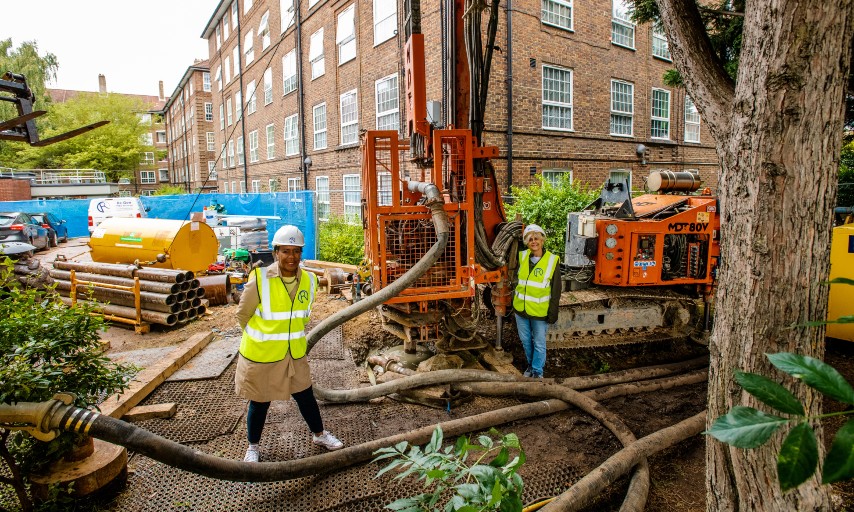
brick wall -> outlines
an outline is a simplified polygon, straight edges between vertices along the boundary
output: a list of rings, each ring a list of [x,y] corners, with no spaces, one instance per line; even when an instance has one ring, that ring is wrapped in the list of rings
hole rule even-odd
[[[0,201],[9,201],[28,200],[32,199],[30,183],[29,180],[8,178],[0,178]]]

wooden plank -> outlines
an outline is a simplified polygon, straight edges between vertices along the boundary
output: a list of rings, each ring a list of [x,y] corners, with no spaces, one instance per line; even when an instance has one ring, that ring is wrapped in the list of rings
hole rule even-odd
[[[127,390],[123,393],[114,395],[106,399],[100,406],[102,415],[120,418],[126,414],[152,392],[163,382],[210,342],[214,336],[213,332],[209,331],[195,334],[178,346],[158,363],[143,370],[135,376]]]
[[[357,265],[346,264],[333,262],[329,262],[318,260],[305,260],[304,262],[305,266],[312,268],[319,268],[323,269],[332,268],[339,268],[346,273],[356,273],[358,269]]]
[[[177,403],[166,403],[143,406],[138,406],[134,407],[120,419],[128,422],[143,421],[150,419],[161,418],[170,418],[174,416],[177,410]]]

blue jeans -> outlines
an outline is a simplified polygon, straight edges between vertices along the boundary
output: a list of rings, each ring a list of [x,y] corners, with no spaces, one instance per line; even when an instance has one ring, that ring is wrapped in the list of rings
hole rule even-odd
[[[519,336],[528,362],[528,366],[532,369],[532,375],[536,377],[542,376],[546,357],[546,339],[547,321],[532,319],[515,314],[516,323]]]

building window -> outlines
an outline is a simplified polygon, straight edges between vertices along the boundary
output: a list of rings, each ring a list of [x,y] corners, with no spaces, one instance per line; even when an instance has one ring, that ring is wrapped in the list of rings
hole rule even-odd
[[[269,192],[274,193],[278,191],[278,179],[273,178],[275,179],[269,179],[268,182]]]
[[[284,124],[285,155],[290,156],[298,154],[298,144],[297,121],[297,113],[286,118]]]
[[[235,119],[240,120],[242,116],[243,112],[243,105],[241,91],[237,90],[235,93],[234,97],[236,114]]]
[[[254,34],[252,29],[249,29],[245,36],[244,41],[244,65],[248,66],[254,59],[254,49],[253,45],[254,39]],[[239,74],[239,69],[235,69],[235,75]]]
[[[153,165],[155,162],[155,157],[154,152],[144,152],[140,163],[144,165]]]
[[[378,206],[392,206],[392,184],[391,173],[387,172],[380,172],[377,174],[378,182]]]
[[[211,79],[210,72],[203,72],[203,91],[206,92],[210,92],[211,90]]]
[[[228,144],[228,166],[231,168],[235,167],[234,141],[229,139]],[[239,148],[242,148],[242,144],[243,143],[239,144]],[[242,138],[237,139],[242,143]]]
[[[281,33],[284,33],[293,23],[295,17],[294,0],[280,0]]]
[[[240,193],[246,193],[246,184],[244,180],[242,180],[239,182],[240,188],[239,187]]]
[[[269,10],[263,14],[259,25],[258,34],[261,39],[262,45],[262,51],[269,47],[270,43],[269,18]]]
[[[239,49],[237,45],[233,49],[233,56],[232,54],[233,62],[233,73],[235,78],[239,77],[240,72],[240,68]]]
[[[215,31],[216,35],[216,49],[218,50],[221,48],[222,36],[221,26],[218,24],[216,27]]]
[[[222,79],[221,68],[219,65],[216,69],[214,81],[217,83],[218,91],[222,91]]]
[[[542,23],[551,25],[568,30],[573,30],[573,5],[572,0],[542,0]]]
[[[231,70],[232,72],[230,57],[226,56],[223,61],[224,72],[225,76],[225,82],[226,84],[230,83],[231,79]]]
[[[375,85],[376,93],[376,116],[377,130],[392,130],[399,131],[399,105],[398,76],[394,74],[378,80]]]
[[[631,170],[625,169],[614,169],[609,172],[609,181],[612,183],[616,183],[623,184],[627,182],[629,189],[630,194],[632,186],[631,181]]]
[[[259,142],[258,139],[258,134],[257,130],[254,130],[249,133],[249,159],[250,163],[254,163],[259,160],[258,151]]]
[[[231,193],[234,194],[238,193],[237,182],[235,181],[231,181]]]
[[[132,197],[132,192],[129,190],[120,190],[119,193],[119,197]]]
[[[355,4],[352,4],[338,15],[336,42],[338,50],[338,61],[340,65],[354,59],[356,55],[355,27],[354,20]]]
[[[207,151],[215,151],[215,142],[214,133],[212,132],[206,132]]]
[[[233,115],[232,100],[230,96],[227,100],[226,104],[227,120],[227,126],[231,126],[233,122]]]
[[[283,72],[283,96],[295,90],[297,86],[296,61],[295,58],[295,49],[289,52],[282,58]]]
[[[223,170],[226,169],[227,165],[226,150],[226,145],[224,142],[221,146],[221,150],[219,158],[219,160],[221,163],[221,167]]]
[[[272,69],[267,67],[263,75],[264,101],[264,105],[268,105],[272,103],[273,95],[273,90]]]
[[[572,71],[568,69],[549,66],[543,66],[542,77],[542,127],[548,129],[569,131],[573,130],[572,119]]]
[[[374,47],[393,37],[397,32],[397,0],[373,0],[373,7],[374,33]]]
[[[633,136],[633,84],[626,82],[615,80],[611,80],[611,105],[610,128],[610,134],[620,136]]]
[[[227,15],[223,17],[223,39],[224,41],[228,39],[230,30],[229,27],[229,19]]]
[[[251,192],[254,193],[259,193],[261,192],[260,185],[261,181],[259,180],[252,180],[251,183]]]
[[[357,222],[361,221],[361,194],[360,175],[356,174],[348,174],[343,176],[344,196],[344,214],[346,219],[350,222]]]
[[[205,117],[205,121],[213,121],[213,108],[212,103],[205,102],[204,105]]]
[[[220,129],[224,131],[225,123],[225,119],[223,111],[224,111],[224,105],[220,105],[219,109],[219,113]]]
[[[309,4],[308,6],[310,10],[313,6],[317,4],[319,0],[309,0]]]
[[[237,161],[238,165],[242,165],[245,163],[244,142],[244,138],[241,136],[237,138]]]
[[[208,179],[211,180],[216,180],[217,178],[217,173],[215,167],[215,162],[213,161],[209,161],[207,162],[208,168]]]
[[[314,150],[324,149],[327,147],[326,112],[326,103],[322,103],[313,107],[314,144]]]
[[[152,184],[156,183],[155,175],[155,171],[140,171],[140,184]]]
[[[162,182],[169,182],[169,170],[165,168],[162,168],[158,170],[159,177],[159,181]]]
[[[253,4],[253,0],[244,0],[244,14],[245,14],[252,8]]]
[[[152,146],[153,144],[153,135],[150,133],[145,133],[141,135],[141,143],[144,145],[148,146]]]
[[[301,183],[301,178],[297,177],[288,178],[288,192],[296,192],[302,190]]]
[[[684,141],[687,142],[700,143],[700,116],[696,107],[691,98],[686,95],[685,98],[685,126]]]
[[[340,145],[354,144],[358,142],[358,113],[356,97],[356,90],[354,89],[341,95],[340,100],[341,134],[341,138]]]
[[[246,108],[247,114],[253,114],[256,110],[256,84],[254,80],[247,85],[246,95],[247,97],[247,101]]]
[[[237,30],[238,20],[238,10],[237,1],[233,1],[231,5],[231,21],[235,31]]]
[[[224,194],[228,194],[229,192],[229,184],[227,181],[223,183],[223,192]]]
[[[159,143],[165,143],[167,142],[166,137],[166,132],[167,131],[163,130],[161,131],[157,131],[156,134],[156,142]]]
[[[659,89],[652,89],[652,108],[651,131],[651,137],[656,138],[669,139],[670,111],[670,91]]]
[[[146,196],[148,197],[153,196],[155,191],[153,190],[143,190],[139,192],[141,196]]]
[[[274,124],[270,124],[266,126],[266,141],[267,155],[267,159],[275,159],[275,142],[274,133],[275,129]]]
[[[653,56],[669,61],[671,61],[671,55],[670,55],[668,42],[665,34],[662,28],[655,24],[652,30],[652,52]]]
[[[563,180],[567,180],[571,184],[573,180],[572,169],[543,169],[542,174],[544,181],[555,187],[559,186]]]
[[[311,65],[311,78],[313,80],[325,74],[325,63],[323,43],[324,43],[324,31],[322,27],[318,31],[311,35],[310,42],[310,47],[309,58]]]
[[[632,22],[628,11],[628,7],[625,0],[613,0],[612,35],[612,43],[621,46],[634,49],[635,30],[635,26]]]
[[[149,113],[144,113],[142,114],[138,114],[140,124],[147,125],[151,125],[151,114]]]
[[[317,214],[320,220],[328,220],[330,216],[329,176],[318,176],[316,179]]]

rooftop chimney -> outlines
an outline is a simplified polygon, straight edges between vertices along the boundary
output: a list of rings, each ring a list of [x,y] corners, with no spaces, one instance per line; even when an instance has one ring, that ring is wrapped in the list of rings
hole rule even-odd
[[[164,100],[164,84],[162,80],[160,80],[159,83],[159,98],[160,100]]]
[[[104,74],[100,74],[98,75],[99,85],[99,91],[101,94],[105,94],[107,92],[105,75]]]

